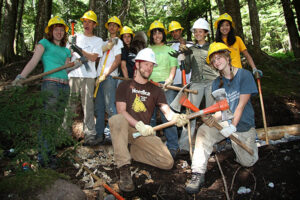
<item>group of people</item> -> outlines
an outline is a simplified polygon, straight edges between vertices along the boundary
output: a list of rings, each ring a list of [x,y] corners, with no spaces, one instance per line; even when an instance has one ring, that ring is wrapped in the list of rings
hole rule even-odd
[[[69,28],[60,17],[53,17],[49,22],[45,30],[46,38],[39,41],[32,58],[14,81],[15,84],[22,79],[26,78],[42,58],[45,72],[58,67],[79,58],[79,54],[70,51],[73,45],[80,48],[81,54],[88,60],[89,70],[85,64],[68,73],[64,70],[48,75],[43,78],[42,90],[52,94],[45,103],[47,109],[55,109],[59,95],[70,95],[68,103],[74,111],[76,105],[73,97],[79,95],[84,114],[83,124],[84,140],[84,145],[94,145],[101,144],[105,138],[104,133],[105,127],[110,130],[112,144],[114,151],[115,163],[120,172],[119,188],[123,191],[129,192],[134,190],[134,184],[131,177],[130,168],[131,159],[163,169],[171,169],[178,152],[190,152],[187,130],[184,127],[180,135],[177,128],[185,126],[189,121],[186,114],[174,112],[169,106],[177,94],[174,90],[170,90],[168,86],[174,85],[182,87],[191,81],[190,89],[197,90],[198,94],[189,94],[189,100],[198,108],[204,95],[206,108],[216,102],[211,93],[220,88],[225,88],[226,97],[233,115],[233,119],[224,119],[220,111],[211,116],[196,130],[196,119],[191,121],[191,132],[192,138],[196,134],[192,164],[192,179],[187,183],[186,191],[190,193],[197,193],[204,184],[204,176],[208,159],[213,150],[213,145],[218,142],[227,138],[232,134],[254,151],[253,156],[232,141],[232,147],[236,154],[236,161],[246,167],[254,165],[258,158],[258,151],[255,142],[256,135],[254,120],[254,112],[251,104],[250,97],[258,92],[252,74],[241,67],[240,52],[245,56],[254,73],[263,74],[256,67],[241,38],[235,35],[234,26],[231,16],[226,13],[220,16],[214,24],[216,31],[216,41],[211,44],[205,39],[210,33],[209,23],[203,17],[195,21],[191,30],[194,36],[195,42],[186,41],[182,35],[184,28],[176,21],[172,21],[169,25],[169,31],[157,19],[152,23],[147,33],[150,41],[149,47],[144,43],[140,44],[134,43],[135,32],[127,26],[122,27],[121,21],[115,16],[109,19],[105,25],[109,33],[109,39],[105,41],[94,35],[93,30],[98,24],[96,13],[90,10],[79,19],[83,22],[84,33],[72,36],[72,45],[67,49],[67,33]],[[169,122],[174,124],[164,129],[166,146],[156,134],[155,130],[157,109],[159,109],[162,123]],[[169,32],[174,40],[171,46],[167,45],[166,37]],[[113,78],[120,75],[131,80],[119,82]],[[212,125],[217,121],[224,128],[220,131]],[[185,64],[185,73],[181,73],[179,66]],[[105,111],[110,119],[105,125]],[[174,51],[179,53],[178,58],[171,56]],[[162,84],[162,89],[149,80]],[[97,67],[96,60],[100,59]],[[187,48],[190,52],[185,54]]]

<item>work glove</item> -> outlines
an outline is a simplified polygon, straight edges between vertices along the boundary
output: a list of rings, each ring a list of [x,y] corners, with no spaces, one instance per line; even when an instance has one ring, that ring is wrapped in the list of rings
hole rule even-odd
[[[225,127],[220,131],[221,133],[225,138],[229,137],[229,136],[237,131],[236,127],[234,125],[230,124],[229,126]]]
[[[181,127],[185,125],[189,122],[189,119],[188,119],[186,114],[179,114],[175,113],[173,116],[171,121],[176,121],[176,124],[174,124],[178,127]]]
[[[181,52],[187,51],[188,49],[186,45],[184,44],[180,44],[179,49]]]
[[[257,69],[258,68],[254,68],[252,72],[253,72],[253,76],[254,75],[258,72],[259,73],[259,77],[262,78],[263,76],[263,72],[262,71]]]
[[[105,52],[112,49],[114,45],[116,45],[118,42],[118,38],[116,37],[117,38],[113,38],[110,40],[109,41],[107,44],[102,46],[102,51]]]
[[[135,127],[139,132],[142,136],[148,136],[155,135],[155,132],[152,126],[148,125],[145,125],[142,121],[138,121],[135,126]]]
[[[164,84],[163,87],[164,91],[167,91],[168,89],[166,87],[171,85],[173,82],[173,80],[169,78],[167,79],[166,79]]]
[[[18,74],[15,79],[12,83],[13,86],[21,86],[23,85],[19,82],[22,80],[25,80],[25,78],[20,75],[22,74]]]
[[[214,123],[217,122],[215,118],[216,117],[214,117],[211,115],[206,115],[202,117],[203,122],[209,127],[214,127]]]
[[[97,77],[96,84],[95,82],[96,86],[106,79],[106,76],[105,75],[101,75],[98,79]]]
[[[180,61],[184,61],[185,60],[185,56],[182,52],[180,55],[179,53],[178,60]]]
[[[76,44],[76,42],[77,36],[75,35],[70,35],[68,38],[68,42],[71,44]]]

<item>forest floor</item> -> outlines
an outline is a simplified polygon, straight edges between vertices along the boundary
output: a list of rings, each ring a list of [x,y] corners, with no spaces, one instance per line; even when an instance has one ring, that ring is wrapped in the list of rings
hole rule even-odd
[[[125,199],[161,200],[226,199],[225,188],[222,176],[216,160],[216,155],[218,159],[225,178],[230,199],[299,199],[300,193],[300,140],[296,140],[274,145],[263,146],[259,148],[259,160],[255,165],[249,168],[241,167],[238,163],[234,161],[235,155],[232,149],[228,149],[224,151],[216,152],[212,155],[209,161],[205,184],[197,195],[190,195],[185,192],[185,185],[191,176],[190,166],[191,162],[189,155],[181,155],[176,158],[174,166],[171,170],[162,170],[137,162],[132,161],[131,171],[134,172],[133,178],[136,188],[134,192],[128,193],[119,192]],[[265,76],[262,80],[262,89],[264,96],[264,102],[267,122],[268,126],[290,125],[300,123],[300,80],[299,76],[300,68],[299,62],[294,64],[283,66],[275,70],[272,68],[263,68]],[[77,184],[87,195],[89,199],[99,199],[98,191],[87,185],[87,182],[83,180],[83,174],[76,176],[79,169],[75,168],[73,163],[67,160],[61,160],[61,166],[55,171],[68,175],[71,182]],[[97,170],[99,174],[105,174],[108,184],[118,192],[117,184],[119,177],[119,173],[117,168],[111,162],[104,165],[98,165]],[[257,95],[252,101],[256,115],[256,122],[257,128],[262,128],[263,126],[259,96]],[[95,153],[92,159],[103,156],[108,159],[111,148],[110,144],[90,149]],[[10,66],[0,70],[1,80],[12,80],[20,70],[12,71]],[[237,191],[243,186],[250,189],[250,192],[246,194],[238,194]],[[82,114],[76,120],[79,125],[82,121]],[[81,131],[73,129],[76,135],[80,137]],[[3,173],[5,167],[1,163],[0,171]],[[110,149],[105,151],[101,148]],[[8,197],[2,194],[1,197]]]

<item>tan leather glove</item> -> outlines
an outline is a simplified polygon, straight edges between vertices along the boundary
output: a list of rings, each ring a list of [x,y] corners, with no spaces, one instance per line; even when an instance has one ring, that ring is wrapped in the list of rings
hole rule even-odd
[[[179,49],[182,53],[183,52],[187,50],[188,49],[186,45],[184,44],[180,44]]]
[[[152,126],[148,125],[145,125],[142,121],[138,121],[135,126],[135,127],[139,132],[142,136],[148,136],[155,135],[155,132]]]
[[[202,117],[203,122],[209,127],[214,127],[214,123],[217,122],[215,118],[216,117],[214,117],[211,115],[206,115]]]
[[[185,114],[179,114],[175,113],[172,118],[172,121],[176,121],[176,124],[174,124],[178,127],[181,127],[185,125],[189,122],[189,119],[187,119],[187,115]]]
[[[106,79],[106,76],[105,75],[101,75],[100,77],[96,79],[96,83],[95,84],[96,86]]]
[[[114,45],[115,44],[111,41],[110,40],[107,44],[102,46],[102,51],[105,52],[112,49]]]
[[[163,87],[164,91],[165,91],[169,90],[165,87],[172,85],[173,81],[173,80],[169,78],[167,79],[166,79],[164,84]]]

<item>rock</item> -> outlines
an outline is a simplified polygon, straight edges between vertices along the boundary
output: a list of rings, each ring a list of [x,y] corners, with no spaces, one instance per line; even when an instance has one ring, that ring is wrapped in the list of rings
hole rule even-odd
[[[85,194],[77,185],[70,183],[65,180],[61,179],[58,179],[50,186],[45,190],[41,191],[37,194],[37,199],[42,200],[84,200],[86,199],[86,195]]]

